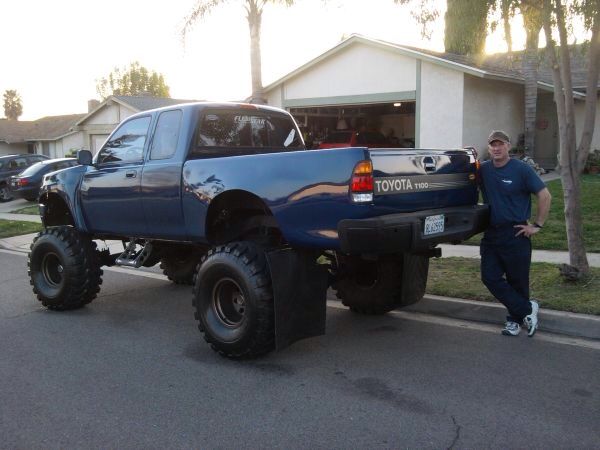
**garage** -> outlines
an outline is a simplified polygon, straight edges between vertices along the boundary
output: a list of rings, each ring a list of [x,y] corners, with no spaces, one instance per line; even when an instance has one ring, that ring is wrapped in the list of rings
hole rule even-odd
[[[404,148],[411,148],[415,146],[415,101],[397,101],[384,103],[368,104],[349,104],[307,107],[294,107],[288,108],[301,128],[307,148],[329,148],[349,146],[365,146],[373,148],[381,147]]]

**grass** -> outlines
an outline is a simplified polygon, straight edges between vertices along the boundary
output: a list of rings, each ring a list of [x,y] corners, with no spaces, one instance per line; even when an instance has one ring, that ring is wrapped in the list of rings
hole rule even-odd
[[[39,207],[36,203],[36,205],[33,205],[22,208],[17,210],[11,211],[12,214],[24,214],[35,215],[39,215]]]
[[[40,223],[20,221],[4,220],[0,220],[0,238],[5,238],[13,236],[26,234],[38,232],[42,230],[42,226]]]
[[[591,268],[589,277],[585,280],[575,284],[563,280],[559,273],[558,266],[546,263],[532,263],[530,277],[531,297],[541,300],[540,304],[543,308],[589,314],[600,315],[600,268]],[[480,279],[480,263],[478,259],[451,257],[453,258],[435,258],[430,260],[430,269],[427,287],[427,293],[452,297],[484,301],[496,301],[491,295]]]
[[[547,183],[548,188],[552,195],[552,201],[550,213],[543,229],[532,238],[533,249],[546,250],[568,250],[564,214],[564,201],[561,180],[554,180]],[[600,252],[600,175],[582,175],[581,180],[582,195],[581,204],[586,252]],[[479,245],[482,234],[473,237],[463,243],[469,245]],[[535,217],[537,203],[534,196],[532,205],[533,217]]]

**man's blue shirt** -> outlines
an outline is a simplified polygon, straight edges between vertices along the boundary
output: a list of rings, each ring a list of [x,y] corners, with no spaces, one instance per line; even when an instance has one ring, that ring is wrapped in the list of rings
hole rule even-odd
[[[490,224],[495,226],[505,224],[526,222],[530,218],[531,212],[531,194],[536,194],[545,188],[545,184],[529,165],[517,159],[510,159],[507,164],[499,168],[494,167],[492,161],[485,161],[481,166],[480,170],[484,202],[490,206]]]

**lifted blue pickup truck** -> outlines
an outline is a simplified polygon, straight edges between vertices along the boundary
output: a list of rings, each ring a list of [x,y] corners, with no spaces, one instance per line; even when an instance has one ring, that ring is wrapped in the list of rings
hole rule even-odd
[[[230,358],[255,357],[302,338],[325,333],[326,291],[332,285],[342,302],[354,312],[377,315],[419,301],[424,294],[430,257],[439,255],[438,243],[461,241],[483,230],[487,220],[487,208],[477,204],[476,157],[471,150],[368,149],[362,148],[306,150],[299,129],[290,114],[277,108],[245,104],[195,103],[143,112],[125,119],[93,158],[90,151],[78,151],[78,166],[46,175],[40,194],[40,212],[45,229],[34,239],[29,256],[29,273],[35,294],[45,307],[55,310],[77,309],[93,300],[99,292],[103,265],[150,266],[158,264],[173,282],[193,284],[195,316],[207,342],[218,352]],[[123,253],[111,254],[107,249],[99,250],[95,240],[123,240]]]

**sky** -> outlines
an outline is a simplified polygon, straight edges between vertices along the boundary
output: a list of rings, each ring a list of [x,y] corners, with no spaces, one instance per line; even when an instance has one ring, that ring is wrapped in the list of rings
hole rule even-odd
[[[173,98],[205,100],[240,100],[250,95],[249,32],[241,0],[231,0],[214,10],[211,15],[196,24],[184,42],[181,37],[183,19],[191,10],[196,0],[105,0],[93,2],[78,0],[1,0],[0,5],[0,45],[2,57],[0,68],[0,92],[15,88],[22,97],[23,113],[19,120],[35,120],[45,116],[87,112],[87,100],[100,98],[96,92],[96,80],[106,76],[116,67],[124,67],[135,61],[164,75]],[[263,84],[267,85],[328,50],[352,33],[402,44],[443,51],[443,14],[445,10],[445,0],[439,0],[441,15],[433,27],[431,39],[422,39],[419,27],[407,7],[395,5],[392,0],[297,0],[298,4],[289,8],[268,4],[264,11],[261,42],[262,50]],[[506,51],[501,34],[498,29],[488,40],[486,48],[488,52]],[[520,25],[513,25],[515,50],[523,46],[524,37]]]

